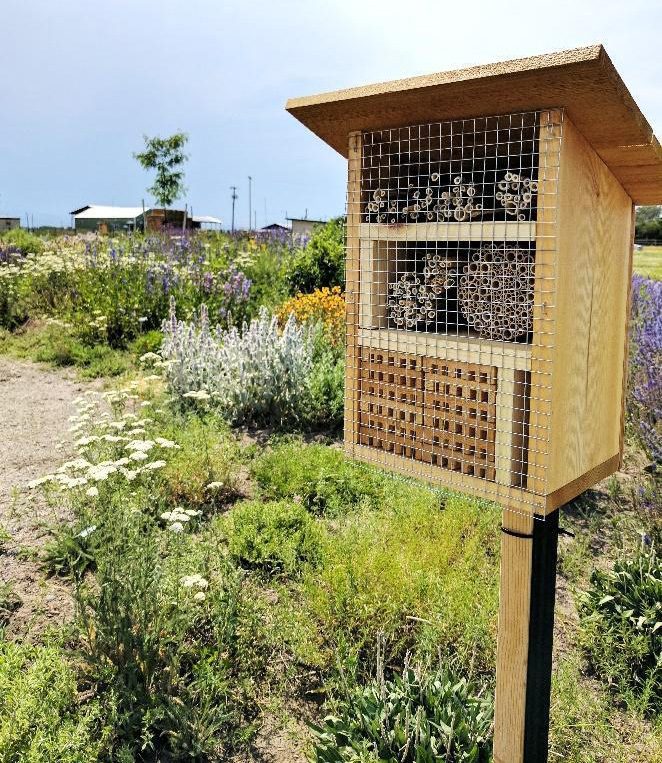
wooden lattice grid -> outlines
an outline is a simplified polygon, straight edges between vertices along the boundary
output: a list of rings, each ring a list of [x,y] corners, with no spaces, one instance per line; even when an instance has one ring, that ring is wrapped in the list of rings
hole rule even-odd
[[[424,386],[424,419],[426,444],[430,446],[424,449],[424,460],[463,473],[493,480],[495,476],[495,455],[497,368],[471,363],[453,362],[436,358],[423,358]]]
[[[495,479],[495,453],[497,369],[486,365],[446,361],[409,354],[384,351],[363,347],[359,350],[358,444],[461,473],[491,480]]]
[[[420,459],[421,433],[423,425],[423,379],[421,358],[412,355],[374,351],[368,348],[360,348],[359,364],[360,393],[358,402],[359,412],[359,443],[407,457]]]

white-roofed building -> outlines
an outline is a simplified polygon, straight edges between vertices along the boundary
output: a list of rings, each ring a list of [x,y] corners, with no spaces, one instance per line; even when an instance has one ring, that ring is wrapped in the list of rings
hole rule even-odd
[[[327,221],[308,219],[307,217],[303,218],[293,218],[287,217],[291,224],[291,233],[294,238],[304,236],[312,236],[316,228],[325,225]]]
[[[188,219],[194,224],[190,227],[200,227],[204,225],[217,226],[220,228],[222,221],[219,219],[212,216],[197,215],[193,215]]]
[[[145,229],[155,231],[165,228],[176,228],[198,229],[204,226],[221,226],[221,220],[211,216],[193,215],[187,214],[185,210],[164,209],[136,207],[123,207],[96,205],[87,205],[71,212],[74,219],[75,231],[109,233],[115,231],[129,231]],[[146,218],[146,227],[143,220],[143,211]]]
[[[143,207],[121,207],[97,205],[87,205],[71,212],[74,219],[74,226],[77,231],[109,232],[119,230],[131,231],[136,228],[138,218],[142,217]]]

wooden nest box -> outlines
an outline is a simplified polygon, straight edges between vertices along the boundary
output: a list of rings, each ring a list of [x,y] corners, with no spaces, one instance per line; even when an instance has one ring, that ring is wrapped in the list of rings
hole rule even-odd
[[[496,501],[508,509],[544,516],[617,469],[622,457],[628,320],[634,222],[633,205],[662,203],[662,149],[601,45],[553,54],[289,100],[286,109],[348,160],[346,301],[347,307],[347,347],[345,441],[348,453],[364,461]]]

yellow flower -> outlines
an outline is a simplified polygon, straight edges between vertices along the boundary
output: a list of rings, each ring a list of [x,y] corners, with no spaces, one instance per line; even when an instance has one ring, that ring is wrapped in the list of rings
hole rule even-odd
[[[345,320],[345,303],[340,287],[336,286],[331,288],[325,287],[315,291],[311,294],[299,294],[295,297],[288,299],[283,305],[278,312],[279,321],[283,324],[291,314],[300,322],[304,323],[308,321],[318,321],[323,324],[332,343],[339,343],[342,339]]]

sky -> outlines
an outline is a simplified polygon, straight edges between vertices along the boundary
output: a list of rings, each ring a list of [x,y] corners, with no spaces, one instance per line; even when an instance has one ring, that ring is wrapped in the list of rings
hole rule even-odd
[[[143,145],[143,135],[167,135],[181,129],[189,134],[184,202],[197,214],[217,215],[229,228],[231,215],[231,185],[237,186],[236,225],[248,226],[248,175],[253,177],[252,202],[259,226],[292,216],[324,219],[344,212],[346,161],[284,110],[286,98],[554,51],[601,42],[659,138],[662,134],[662,56],[658,55],[662,21],[662,0],[469,1],[317,0],[254,0],[250,2],[218,0],[0,0],[0,82],[2,86],[0,129],[0,215],[32,216],[35,225],[64,225],[70,222],[69,211],[86,204],[136,205],[153,203],[146,190],[152,179],[132,157]]]

